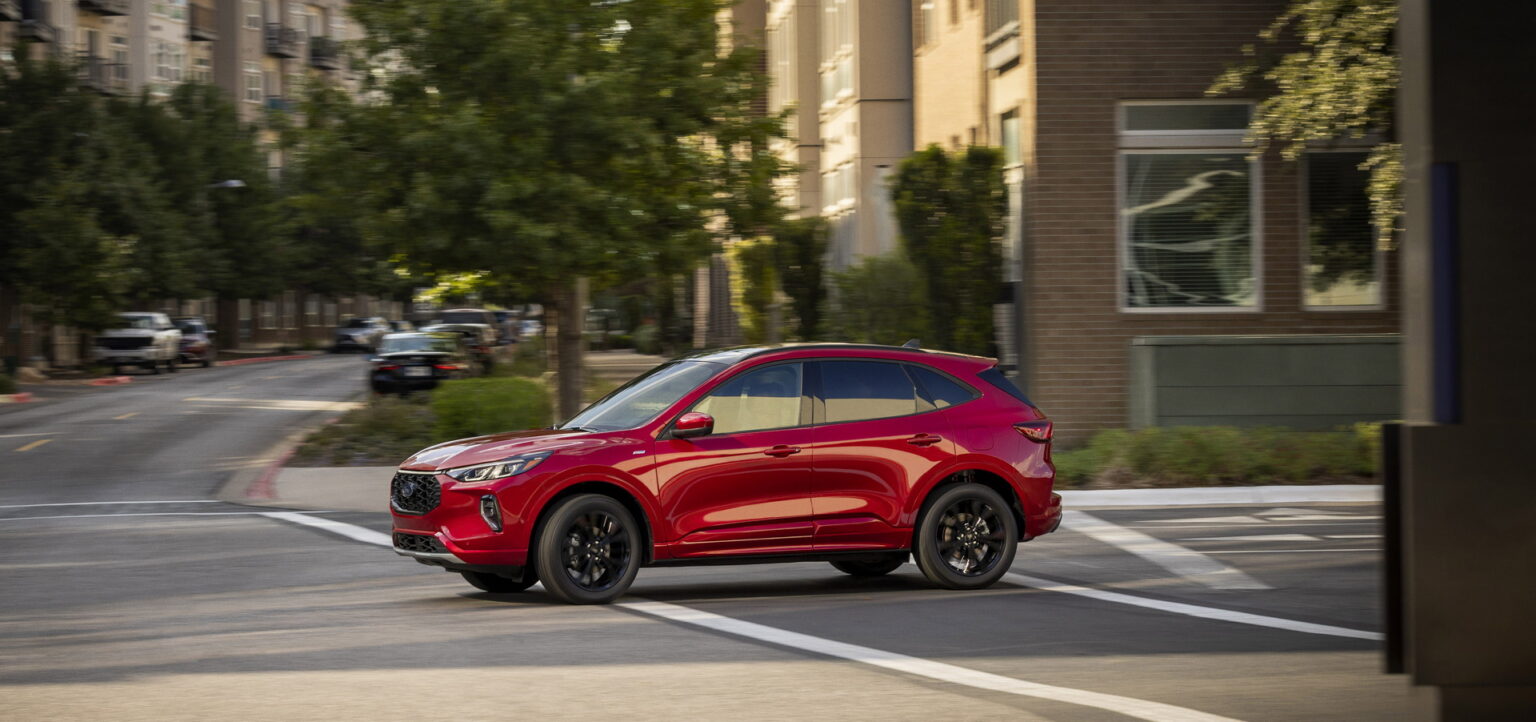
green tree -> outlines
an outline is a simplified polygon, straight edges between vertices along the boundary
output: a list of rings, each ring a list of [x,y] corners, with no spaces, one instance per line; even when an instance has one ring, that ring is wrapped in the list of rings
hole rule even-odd
[[[789,297],[795,318],[795,334],[802,342],[821,338],[823,308],[826,303],[824,268],[828,245],[827,224],[820,216],[782,221],[774,230],[773,239],[779,282],[784,293]]]
[[[1370,171],[1369,197],[1380,246],[1388,247],[1401,215],[1402,152],[1393,130],[1395,97],[1400,75],[1393,37],[1398,15],[1396,0],[1294,0],[1259,36],[1262,45],[1244,45],[1243,60],[1228,67],[1206,92],[1214,96],[1242,90],[1258,90],[1270,93],[1258,103],[1248,131],[1258,153],[1275,146],[1287,160],[1299,159],[1310,143],[1324,143],[1376,134],[1383,140],[1372,149],[1362,167]],[[1350,275],[1372,260],[1361,256],[1354,266],[1331,264],[1325,274]]]
[[[932,311],[931,339],[923,339],[936,348],[982,355],[995,354],[993,308],[1002,293],[1000,245],[1006,229],[1007,199],[1002,170],[1002,150],[975,146],[951,155],[935,145],[904,159],[892,183],[891,189],[905,254],[916,267]]]
[[[557,314],[560,414],[576,412],[582,391],[582,311],[578,289],[584,277],[600,285],[621,277],[681,273],[709,251],[720,233],[749,237],[762,222],[761,193],[740,193],[742,187],[755,188],[775,173],[765,147],[778,122],[751,112],[767,87],[752,50],[744,48],[720,55],[715,18],[726,0],[631,0],[627,2],[555,0],[463,0],[402,3],[391,0],[356,0],[352,10],[368,32],[363,48],[380,69],[379,102],[364,105],[353,119],[354,156],[367,181],[353,194],[369,211],[361,227],[411,270],[425,275],[486,271],[495,279],[513,279]]]
[[[848,342],[898,345],[914,338],[928,338],[931,332],[930,305],[922,273],[903,253],[892,253],[887,255],[867,257],[851,268],[833,274],[833,282],[837,290],[837,303],[833,308],[831,323],[839,340]]]

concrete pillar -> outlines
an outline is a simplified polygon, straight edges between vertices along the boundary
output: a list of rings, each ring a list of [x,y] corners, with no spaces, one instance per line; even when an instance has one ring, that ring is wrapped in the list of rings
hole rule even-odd
[[[1402,245],[1405,426],[1402,431],[1404,661],[1413,684],[1434,686],[1432,710],[1446,720],[1527,719],[1536,706],[1536,629],[1529,617],[1536,604],[1536,480],[1527,449],[1536,434],[1536,314],[1528,279],[1536,264],[1528,203],[1522,196],[1536,170],[1536,106],[1527,74],[1536,64],[1536,45],[1529,37],[1533,16],[1530,6],[1485,0],[1402,0],[1399,40],[1403,69],[1398,122],[1406,153],[1406,232]]]

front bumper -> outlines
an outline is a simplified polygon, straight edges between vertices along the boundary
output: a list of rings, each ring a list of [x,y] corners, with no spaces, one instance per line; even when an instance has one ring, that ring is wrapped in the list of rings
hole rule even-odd
[[[129,349],[125,350],[109,349],[97,347],[93,349],[92,358],[102,363],[139,364],[161,361],[160,355],[153,349]]]
[[[526,565],[530,530],[520,509],[522,495],[505,489],[498,492],[486,487],[454,488],[454,483],[443,475],[409,471],[397,473],[391,484],[391,509],[395,551],[423,563],[458,570],[490,571],[503,574]],[[480,499],[488,494],[497,498],[502,531],[495,531],[481,514]],[[405,496],[400,493],[402,475],[418,490]]]

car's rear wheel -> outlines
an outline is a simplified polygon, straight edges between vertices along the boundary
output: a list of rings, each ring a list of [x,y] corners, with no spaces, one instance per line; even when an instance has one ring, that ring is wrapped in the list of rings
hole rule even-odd
[[[172,373],[176,373],[179,369],[178,368],[178,359],[173,357],[165,362],[167,370]]]
[[[213,351],[209,351],[205,356],[203,356],[200,363],[202,368],[208,368],[212,366],[214,353]]]
[[[538,576],[551,594],[567,602],[578,604],[598,604],[610,602],[623,594],[632,583],[640,567],[642,535],[633,515],[617,500],[603,495],[585,494],[563,499],[548,515],[539,536],[537,555]]]
[[[1008,570],[1016,553],[1018,534],[1017,523],[1005,500],[995,490],[979,484],[968,483],[945,488],[929,504],[918,529],[914,554],[918,566],[929,580],[940,586],[953,589],[977,589],[991,586]]]
[[[470,571],[462,571],[461,574],[468,583],[481,590],[492,593],[515,593],[525,591],[538,580],[529,574],[525,574],[524,579],[514,579],[494,574]]]
[[[874,560],[842,560],[830,562],[832,566],[842,572],[857,577],[878,577],[891,573],[906,563],[909,555],[905,552],[888,555],[886,559]]]
[[[161,372],[161,370],[159,362],[151,362],[142,366],[153,374],[158,376]]]

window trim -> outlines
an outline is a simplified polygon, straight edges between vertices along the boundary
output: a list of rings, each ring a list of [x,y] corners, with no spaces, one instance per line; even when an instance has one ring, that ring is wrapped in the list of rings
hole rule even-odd
[[[1223,98],[1203,98],[1201,99],[1144,99],[1122,100],[1117,103],[1115,113],[1116,135],[1123,139],[1129,137],[1208,136],[1232,136],[1240,140],[1246,137],[1248,130],[1247,126],[1237,129],[1170,130],[1130,130],[1126,128],[1127,108],[1134,106],[1223,105],[1244,105],[1248,107],[1250,123],[1256,103],[1253,99]]]
[[[1121,313],[1138,314],[1242,314],[1264,313],[1265,307],[1263,254],[1264,238],[1263,233],[1264,217],[1262,163],[1245,149],[1188,148],[1174,149],[1117,148],[1115,182],[1116,254],[1117,266],[1115,280],[1118,309]],[[1250,260],[1255,284],[1254,303],[1250,306],[1183,306],[1134,307],[1129,305],[1129,292],[1126,282],[1126,275],[1130,266],[1129,259],[1128,227],[1123,213],[1126,197],[1127,155],[1243,154],[1250,167],[1250,223],[1252,239],[1250,246]]]
[[[1300,208],[1298,223],[1300,241],[1298,254],[1300,279],[1298,296],[1300,309],[1305,313],[1317,312],[1326,314],[1356,312],[1379,312],[1388,309],[1388,286],[1386,272],[1387,254],[1376,241],[1377,227],[1373,219],[1371,224],[1375,278],[1378,289],[1378,299],[1376,304],[1360,305],[1312,305],[1307,302],[1308,282],[1308,266],[1310,259],[1311,240],[1309,231],[1310,219],[1308,159],[1314,153],[1369,153],[1372,147],[1365,145],[1323,148],[1309,148],[1302,154],[1298,164],[1298,204]]]

